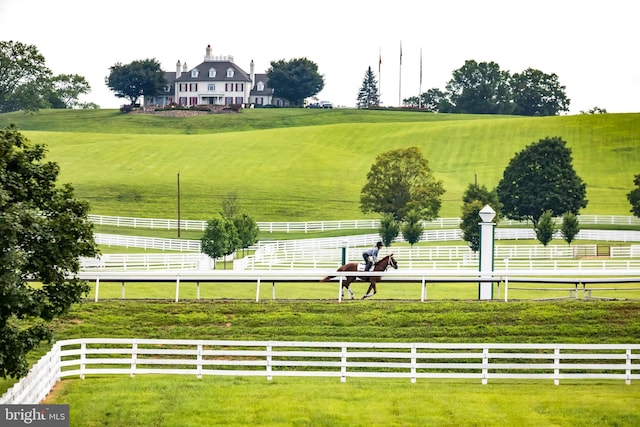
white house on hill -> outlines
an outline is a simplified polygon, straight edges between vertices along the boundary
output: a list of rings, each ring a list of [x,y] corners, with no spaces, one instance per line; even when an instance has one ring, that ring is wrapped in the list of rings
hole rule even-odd
[[[175,72],[165,72],[165,77],[169,83],[164,94],[153,97],[144,97],[144,106],[166,106],[172,104],[177,104],[189,107],[199,105],[226,105],[239,104],[248,105],[253,104],[257,106],[269,105],[284,106],[289,104],[284,100],[273,97],[273,89],[268,87],[267,74],[255,74],[253,59],[250,65],[250,70],[248,74],[233,62],[233,56],[212,56],[212,48],[208,44],[203,62],[193,68],[189,69],[186,63],[177,62]]]

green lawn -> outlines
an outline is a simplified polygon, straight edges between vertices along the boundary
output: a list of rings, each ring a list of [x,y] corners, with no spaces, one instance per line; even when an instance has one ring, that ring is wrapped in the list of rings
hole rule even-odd
[[[440,217],[459,217],[463,190],[477,178],[479,183],[494,188],[509,160],[525,146],[548,136],[561,136],[573,151],[574,167],[587,184],[588,207],[581,213],[628,215],[630,207],[625,195],[633,188],[633,179],[640,161],[640,114],[587,115],[532,118],[493,116],[443,115],[409,112],[337,110],[328,113],[298,109],[245,110],[237,115],[210,115],[191,118],[163,118],[104,111],[44,111],[36,115],[0,114],[0,126],[15,121],[33,142],[46,144],[49,148],[48,159],[58,162],[61,168],[61,182],[73,183],[78,196],[89,201],[94,214],[165,218],[177,216],[177,174],[180,173],[181,213],[183,219],[211,219],[221,210],[221,201],[230,192],[236,192],[241,203],[257,221],[290,221],[373,218],[360,212],[359,197],[369,169],[378,154],[398,147],[420,146],[436,177],[443,180],[445,189]]]
[[[486,386],[472,380],[419,380],[413,385],[409,380],[349,378],[344,384],[336,378],[277,378],[269,382],[265,378],[166,376],[137,376],[133,378],[123,375],[68,379],[59,384],[47,403],[70,403],[72,426],[192,426],[215,425],[240,426],[250,425],[279,426],[305,425],[332,426],[516,425],[521,426],[631,426],[640,424],[640,381],[625,385],[623,381],[561,381],[558,387],[551,381],[491,381]],[[54,323],[56,339],[83,337],[126,337],[204,339],[435,342],[505,342],[640,343],[640,303],[625,301],[587,301],[488,303],[473,301],[447,301],[420,303],[368,300],[340,304],[324,301],[282,302],[254,302],[217,300],[185,303],[117,301],[82,304]]]

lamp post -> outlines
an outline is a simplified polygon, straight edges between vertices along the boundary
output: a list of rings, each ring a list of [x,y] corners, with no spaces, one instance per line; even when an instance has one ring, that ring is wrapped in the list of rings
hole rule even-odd
[[[480,278],[492,278],[494,263],[494,229],[495,225],[492,221],[497,213],[488,205],[485,205],[479,214],[482,221],[479,223],[480,229],[480,263],[479,268],[480,274]],[[480,281],[478,294],[480,300],[489,300],[493,298],[493,282],[484,282]]]

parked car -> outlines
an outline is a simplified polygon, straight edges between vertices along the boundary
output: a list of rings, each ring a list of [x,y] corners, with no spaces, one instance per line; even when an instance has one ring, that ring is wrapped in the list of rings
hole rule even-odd
[[[321,101],[320,104],[321,108],[329,108],[329,109],[333,108],[332,103],[328,101]]]

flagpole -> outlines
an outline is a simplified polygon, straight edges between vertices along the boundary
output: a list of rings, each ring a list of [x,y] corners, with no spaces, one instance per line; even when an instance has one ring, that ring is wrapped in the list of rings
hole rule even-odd
[[[381,105],[381,61],[381,46],[379,49],[379,60],[378,79],[378,105]]]
[[[419,90],[419,96],[418,94],[419,100],[419,107],[421,110],[422,106],[422,100],[421,96],[422,92],[422,76],[423,72],[422,63],[422,48],[420,48],[420,71]]]
[[[398,106],[401,107],[402,106],[401,99],[401,91],[402,71],[402,41],[400,41],[400,54],[399,81],[399,87],[398,102]]]

